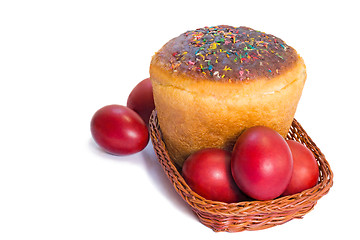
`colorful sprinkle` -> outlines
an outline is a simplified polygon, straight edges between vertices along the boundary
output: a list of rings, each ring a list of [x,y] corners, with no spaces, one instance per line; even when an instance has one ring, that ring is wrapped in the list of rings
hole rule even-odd
[[[225,66],[223,70],[225,71],[229,71],[233,69],[229,68],[231,67]]]

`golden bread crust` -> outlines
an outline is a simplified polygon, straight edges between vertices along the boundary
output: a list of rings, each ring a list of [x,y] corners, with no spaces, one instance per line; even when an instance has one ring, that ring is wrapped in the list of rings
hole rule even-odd
[[[191,74],[187,70],[175,71],[157,57],[158,53],[154,56],[150,66],[150,76],[153,86],[154,100],[159,122],[163,137],[171,158],[181,167],[185,159],[191,154],[201,149],[208,148],[221,148],[231,151],[238,136],[247,128],[258,125],[266,126],[278,131],[284,138],[291,125],[306,78],[306,71],[303,59],[295,51],[296,55],[291,57],[291,63],[282,68],[281,72],[271,76],[264,74],[254,74],[252,78],[242,79],[225,78],[218,80],[214,80],[213,76],[205,77],[201,73]]]

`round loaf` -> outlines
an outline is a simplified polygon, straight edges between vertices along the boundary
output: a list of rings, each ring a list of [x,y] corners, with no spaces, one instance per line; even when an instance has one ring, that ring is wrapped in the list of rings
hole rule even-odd
[[[303,60],[295,50],[280,39],[272,35],[245,27],[234,27],[222,25],[213,27],[207,27],[185,32],[167,43],[153,56],[150,66],[150,77],[153,86],[154,100],[161,131],[170,156],[178,166],[182,166],[184,160],[192,153],[204,148],[220,148],[231,151],[238,136],[247,128],[258,125],[267,126],[277,131],[285,138],[291,125],[306,78],[306,68]]]

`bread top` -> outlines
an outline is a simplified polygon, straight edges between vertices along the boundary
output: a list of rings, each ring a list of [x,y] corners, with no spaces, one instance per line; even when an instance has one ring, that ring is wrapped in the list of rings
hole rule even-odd
[[[220,82],[242,82],[247,80],[260,79],[270,79],[278,76],[286,72],[295,65],[300,60],[302,60],[295,50],[278,37],[246,27],[235,27],[224,25],[200,28],[192,31],[188,31],[174,38],[164,45],[152,58],[151,65],[164,70],[173,75],[180,75],[197,79],[203,79]]]

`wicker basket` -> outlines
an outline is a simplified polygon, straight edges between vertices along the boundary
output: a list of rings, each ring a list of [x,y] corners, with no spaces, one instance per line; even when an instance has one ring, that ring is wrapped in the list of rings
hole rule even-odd
[[[319,165],[320,173],[320,179],[318,184],[314,187],[297,194],[281,197],[273,200],[263,201],[249,201],[230,204],[216,201],[207,200],[200,196],[190,189],[176,167],[170,159],[164,143],[162,137],[157,118],[156,111],[153,111],[150,120],[150,130],[153,146],[159,161],[169,179],[177,192],[191,207],[203,224],[215,231],[239,232],[246,230],[258,230],[267,228],[282,224],[296,218],[301,218],[312,209],[320,198],[328,192],[333,183],[333,174],[327,161],[324,156],[298,122],[294,119],[290,130],[287,137],[302,143],[306,145],[313,153]]]

